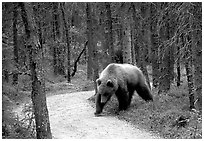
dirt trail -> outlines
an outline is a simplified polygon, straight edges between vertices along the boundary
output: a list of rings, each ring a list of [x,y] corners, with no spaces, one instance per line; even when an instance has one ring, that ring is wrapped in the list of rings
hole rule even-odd
[[[47,98],[47,102],[49,111],[51,128],[52,132],[53,138],[65,139],[66,138],[85,139],[89,138],[90,139],[113,139],[118,138],[123,139],[144,138],[148,139],[153,138],[159,138],[156,136],[154,136],[147,132],[143,130],[137,128],[125,121],[122,121],[112,116],[105,116],[95,117],[94,114],[95,109],[92,107],[87,99],[95,93],[92,91],[86,92],[80,92],[68,94],[59,95],[51,96]]]

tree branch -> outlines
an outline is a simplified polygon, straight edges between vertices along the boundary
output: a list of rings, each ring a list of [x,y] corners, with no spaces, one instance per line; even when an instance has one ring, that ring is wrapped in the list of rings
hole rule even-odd
[[[80,53],[76,60],[75,59],[73,71],[71,75],[73,77],[75,74],[77,70],[77,64],[80,58],[84,52],[88,43],[88,41],[86,41],[86,42],[83,49]]]

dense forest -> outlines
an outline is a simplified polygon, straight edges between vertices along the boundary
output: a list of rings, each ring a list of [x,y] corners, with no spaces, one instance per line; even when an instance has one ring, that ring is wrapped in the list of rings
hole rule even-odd
[[[87,81],[90,81],[92,88],[97,92],[95,81],[99,76],[99,74],[109,63],[129,63],[138,66],[144,74],[148,83],[155,95],[159,97],[167,94],[173,87],[182,88],[186,86],[188,101],[188,110],[202,115],[202,3],[180,2],[167,3],[167,2],[150,3],[130,2],[106,2],[102,3],[94,2],[74,2],[24,3],[20,2],[12,3],[2,3],[2,102],[3,106],[2,117],[2,136],[5,138],[17,138],[17,131],[11,131],[19,124],[11,125],[15,122],[11,119],[11,115],[7,112],[8,108],[5,101],[11,101],[18,92],[28,92],[33,104],[33,111],[36,134],[27,138],[52,138],[50,127],[46,98],[47,90],[47,84],[56,83],[51,77],[59,77],[71,85],[77,74],[83,71]],[[173,93],[170,93],[176,97],[181,97]],[[27,127],[23,132],[28,132]],[[17,128],[22,130],[24,128]]]

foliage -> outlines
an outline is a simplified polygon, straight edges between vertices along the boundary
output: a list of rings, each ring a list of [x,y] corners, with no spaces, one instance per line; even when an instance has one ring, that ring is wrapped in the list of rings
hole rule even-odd
[[[23,113],[21,116],[20,114],[15,112],[15,108],[21,105],[23,100],[21,99],[25,99],[27,95],[23,94],[22,92],[18,92],[16,89],[16,88],[6,86],[6,87],[3,88],[2,109],[2,138],[9,139],[29,139],[36,138],[35,135],[35,130],[34,117],[33,113],[32,106],[26,105],[22,105],[23,107]],[[15,97],[14,94],[11,93],[15,93]],[[18,96],[21,95],[21,97]]]

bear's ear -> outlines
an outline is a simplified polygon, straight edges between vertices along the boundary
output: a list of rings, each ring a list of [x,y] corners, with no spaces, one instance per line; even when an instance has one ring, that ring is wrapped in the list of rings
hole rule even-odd
[[[107,82],[107,86],[112,87],[114,86],[112,81],[109,79]]]
[[[96,80],[97,85],[100,85],[101,84],[101,80],[99,79]]]

